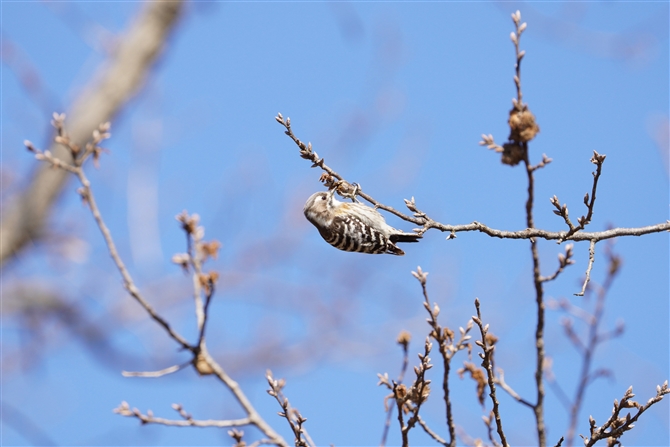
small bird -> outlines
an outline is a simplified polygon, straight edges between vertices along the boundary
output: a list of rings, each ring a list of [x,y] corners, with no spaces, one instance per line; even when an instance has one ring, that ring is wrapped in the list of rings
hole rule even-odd
[[[396,242],[418,242],[422,235],[411,233],[405,233],[390,226],[386,223],[384,217],[375,209],[360,203],[344,203],[337,200],[334,196],[337,187],[329,191],[315,192],[307,201],[303,210],[306,217],[318,230],[324,240],[334,247],[344,251],[378,254],[387,253],[397,255],[405,255],[404,251],[396,246]]]

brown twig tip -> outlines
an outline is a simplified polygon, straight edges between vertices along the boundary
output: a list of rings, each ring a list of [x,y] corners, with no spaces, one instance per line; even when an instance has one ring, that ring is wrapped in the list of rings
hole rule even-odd
[[[212,271],[208,273],[201,273],[197,275],[200,285],[204,290],[207,295],[210,295],[213,291],[214,286],[218,280],[219,275],[216,271]]]
[[[53,112],[51,122],[52,126],[57,128],[62,127],[66,117],[66,115],[64,112],[62,113]]]
[[[181,223],[183,228],[188,234],[192,234],[196,233],[197,226],[199,222],[200,218],[198,214],[194,213],[193,215],[189,215],[187,211],[183,210],[182,212],[175,216],[175,219]]]
[[[487,148],[495,151],[496,152],[503,152],[504,148],[497,144],[496,144],[492,135],[491,134],[485,135],[487,134],[482,134],[482,141],[479,142],[479,145],[483,146],[487,146]]]
[[[529,168],[533,171],[542,168],[549,164],[554,160],[550,158],[545,154],[542,154],[542,160],[536,165]]]
[[[591,163],[598,165],[602,165],[606,159],[606,155],[604,154],[600,154],[596,151],[594,149],[594,154],[591,159]]]
[[[191,261],[191,256],[187,253],[176,253],[171,259],[171,261],[175,264],[181,266],[185,273],[188,273],[189,269],[189,265]]]
[[[615,399],[613,405],[612,414],[602,426],[598,427],[595,420],[591,415],[589,418],[589,423],[590,437],[580,436],[583,440],[586,447],[590,447],[594,445],[599,441],[603,439],[608,439],[608,445],[621,445],[619,439],[625,432],[634,428],[634,424],[639,418],[648,408],[662,400],[664,396],[670,393],[668,386],[668,382],[667,379],[662,386],[656,386],[656,395],[648,400],[644,405],[632,400],[634,396],[632,386],[627,389],[621,401]],[[619,416],[622,410],[628,410],[630,409],[637,409],[634,413],[628,412],[623,416]]]
[[[244,431],[235,429],[232,429],[227,432],[228,435],[235,440],[235,443],[233,447],[246,447],[246,443],[243,441]]]
[[[414,277],[422,284],[422,286],[426,284],[427,280],[428,272],[423,272],[420,266],[417,266],[417,271],[413,271],[411,272]]]
[[[130,411],[130,409],[129,405],[126,401],[122,401],[118,407],[114,409],[113,410],[114,413],[119,414],[125,415],[125,413]]]
[[[473,316],[472,319],[480,329],[481,339],[474,343],[483,350],[479,355],[482,360],[482,366],[486,372],[488,385],[490,391],[489,394],[492,404],[492,417],[495,421],[498,435],[503,446],[507,447],[508,445],[503,429],[499,409],[499,403],[496,394],[496,380],[493,368],[493,355],[495,347],[489,343],[492,339],[488,336],[489,325],[482,322],[481,312],[479,299],[475,297],[475,305],[477,312],[477,317]]]
[[[316,446],[303,426],[307,419],[303,417],[297,409],[291,407],[288,399],[283,395],[282,390],[286,383],[284,379],[275,380],[273,376],[271,370],[266,370],[266,378],[271,389],[266,391],[278,402],[282,409],[278,414],[282,418],[286,419],[295,437],[295,446],[299,447]]]
[[[540,276],[539,279],[540,282],[546,282],[551,281],[557,278],[560,273],[568,266],[573,264],[576,262],[572,259],[573,253],[573,248],[574,244],[567,244],[565,248],[565,253],[559,253],[558,255],[559,265],[556,271],[551,275],[546,277],[544,276]]]
[[[402,330],[399,334],[396,341],[399,344],[405,349],[407,349],[407,345],[408,346],[411,339],[411,334],[407,331],[406,330]]]
[[[27,150],[33,153],[36,153],[37,151],[35,147],[33,145],[29,140],[24,140],[24,142],[23,143]]]

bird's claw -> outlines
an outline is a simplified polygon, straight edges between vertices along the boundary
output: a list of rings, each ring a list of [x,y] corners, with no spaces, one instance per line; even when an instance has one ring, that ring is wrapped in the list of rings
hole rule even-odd
[[[352,200],[352,202],[359,203],[361,202],[355,197],[360,189],[359,183],[352,183],[350,184],[343,180],[341,180],[336,183],[334,187],[340,195],[344,198],[348,198]]]

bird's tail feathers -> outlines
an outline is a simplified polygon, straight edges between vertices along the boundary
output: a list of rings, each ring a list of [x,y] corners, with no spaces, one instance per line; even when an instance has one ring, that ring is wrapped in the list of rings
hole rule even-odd
[[[397,234],[392,234],[389,238],[393,243],[402,242],[418,242],[422,237],[423,236],[413,233],[395,233]]]

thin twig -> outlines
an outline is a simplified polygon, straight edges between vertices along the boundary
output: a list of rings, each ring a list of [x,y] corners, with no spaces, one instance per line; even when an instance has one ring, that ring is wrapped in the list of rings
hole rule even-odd
[[[595,151],[590,161],[596,165],[596,172],[592,173],[594,178],[591,195],[587,193],[584,198],[584,203],[587,208],[587,214],[578,218],[578,225],[576,227],[569,218],[568,209],[566,203],[561,206],[556,194],[551,199],[551,203],[558,209],[553,212],[562,217],[568,226],[569,229],[565,236],[566,240],[573,234],[584,229],[586,225],[590,223],[592,219],[596,195],[598,181],[602,172],[602,167],[607,155],[602,155]]]
[[[205,339],[205,330],[207,322],[208,316],[209,306],[212,300],[214,293],[214,284],[210,278],[205,298],[203,309],[203,319],[198,339],[198,344],[199,346],[203,344]]]
[[[503,447],[507,447],[509,445],[506,440],[499,411],[499,405],[496,394],[495,378],[491,361],[494,349],[494,346],[489,346],[487,342],[488,324],[484,325],[481,318],[480,304],[478,299],[474,299],[477,312],[477,316],[473,316],[472,318],[479,328],[481,335],[481,340],[477,340],[475,343],[482,348],[483,352],[479,354],[482,359],[482,365],[487,372],[488,379],[488,383],[490,391],[489,396],[491,399],[493,406],[492,410],[496,424],[498,434],[502,443]]]
[[[298,410],[290,406],[288,399],[283,394],[283,389],[286,383],[284,379],[277,380],[273,377],[272,373],[269,369],[266,373],[266,378],[270,387],[267,393],[275,398],[282,408],[282,412],[278,413],[279,416],[284,418],[288,423],[295,437],[295,447],[314,447],[316,446],[307,432],[303,425],[306,420],[299,412]],[[303,441],[303,435],[305,438]]]
[[[591,374],[591,367],[594,355],[598,345],[602,342],[599,332],[599,327],[602,320],[605,309],[605,302],[607,294],[620,268],[621,264],[619,257],[613,254],[611,250],[607,250],[610,260],[610,267],[606,278],[601,288],[599,288],[592,318],[586,320],[588,327],[588,334],[586,343],[581,343],[584,348],[582,352],[583,355],[581,371],[578,384],[570,411],[570,418],[568,431],[566,435],[567,445],[572,446],[576,431],[579,415],[588,385],[596,378],[608,375],[607,371],[599,370]]]
[[[465,349],[471,350],[469,330],[470,331],[473,323],[471,319],[464,329],[459,327],[460,337],[459,341],[454,344],[454,332],[448,328],[444,328],[439,324],[437,319],[440,311],[439,307],[436,302],[431,306],[427,290],[427,280],[428,272],[423,272],[419,265],[416,272],[412,271],[412,275],[420,282],[424,298],[424,306],[430,317],[426,320],[432,329],[430,336],[438,342],[439,350],[443,360],[443,367],[444,369],[442,386],[443,390],[443,397],[445,402],[446,422],[449,433],[449,439],[448,446],[453,447],[456,445],[456,439],[455,428],[450,398],[449,379],[451,364],[451,360],[456,353]]]
[[[584,345],[582,341],[574,330],[572,322],[569,318],[566,318],[561,321],[561,324],[563,327],[566,335],[573,345],[579,352],[580,354],[584,354],[587,349]]]
[[[275,444],[273,443],[275,442],[270,439],[260,439],[262,440],[258,440],[248,445],[248,447],[257,447],[261,445],[266,445]],[[241,447],[247,447],[245,446],[238,446]]]
[[[409,431],[419,422],[419,413],[421,406],[428,398],[430,391],[430,381],[425,378],[425,372],[433,367],[428,356],[432,348],[432,344],[428,336],[425,341],[423,354],[418,354],[420,361],[420,365],[413,367],[416,377],[410,386],[395,381],[389,382],[388,374],[378,374],[380,381],[377,385],[384,385],[389,388],[393,393],[384,400],[393,399],[398,410],[398,414],[397,418],[399,425],[403,447],[409,446]],[[405,414],[409,415],[406,424],[404,418]],[[408,337],[403,338],[408,341]]]
[[[198,214],[189,215],[186,211],[181,211],[176,217],[185,233],[187,241],[187,253],[173,255],[172,261],[180,265],[188,273],[189,267],[193,269],[192,280],[194,301],[197,325],[199,335],[196,349],[201,349],[204,345],[206,323],[208,316],[208,309],[214,294],[216,280],[218,276],[217,272],[203,273],[202,266],[209,256],[216,256],[220,245],[219,241],[204,242],[205,229],[198,225],[200,218]],[[203,288],[205,296],[204,304],[202,298]]]
[[[491,411],[488,416],[482,416],[482,419],[487,429],[487,434],[488,438],[493,446],[495,447],[499,447],[502,445],[494,438],[493,433],[493,429],[491,423],[494,417],[493,411]]]
[[[553,161],[552,159],[546,156],[546,154],[542,154],[542,159],[537,165],[531,166],[531,170],[534,171],[544,167]]]
[[[589,251],[589,260],[585,275],[585,279],[582,288],[580,292],[573,294],[576,296],[583,296],[586,290],[586,288],[590,280],[590,276],[595,259],[595,245],[598,240],[594,238],[590,240]]]
[[[402,384],[409,362],[409,355],[408,350],[410,338],[410,334],[403,330],[399,335],[397,341],[402,346],[403,352],[403,363],[400,372],[396,381],[398,384]],[[390,426],[393,409],[393,405],[389,405],[388,408],[380,446],[381,447],[385,446]],[[392,388],[391,384],[384,377],[380,375],[380,384],[384,383],[391,388]],[[392,393],[389,397],[393,397]]]
[[[557,306],[569,314],[580,320],[585,322],[587,324],[591,324],[594,318],[592,314],[586,310],[580,307],[574,305],[568,300],[562,297],[558,302],[552,301],[552,306]]]
[[[656,395],[648,400],[646,404],[641,405],[631,399],[635,396],[632,392],[632,386],[628,388],[620,402],[615,400],[611,416],[608,419],[602,426],[597,427],[594,417],[589,417],[590,431],[590,438],[583,437],[585,447],[591,447],[600,440],[605,439],[612,439],[616,440],[622,436],[625,432],[633,428],[634,424],[643,413],[653,405],[661,401],[665,395],[670,394],[670,390],[667,379],[662,386],[657,386],[656,391]],[[619,417],[620,411],[631,408],[637,408],[637,412],[632,417],[630,412],[623,417]]]
[[[547,380],[551,388],[558,397],[562,405],[569,411],[571,407],[571,402],[569,398],[558,382],[553,378]]]
[[[175,426],[216,427],[220,428],[231,427],[236,427],[249,425],[253,422],[248,417],[239,419],[229,420],[198,420],[194,419],[183,411],[179,405],[175,404],[173,406],[180,414],[184,418],[181,420],[176,420],[154,417],[150,409],[146,414],[141,413],[137,408],[130,409],[129,405],[124,401],[113,411],[121,416],[134,417],[141,421],[142,424],[157,424],[169,426]]]
[[[397,418],[399,424],[402,442],[402,447],[407,447],[409,444],[407,431],[405,430],[406,426],[404,422],[403,409],[404,404],[405,400],[400,398],[401,396],[404,397],[406,393],[406,388],[404,385],[393,382],[393,389],[392,389],[396,404],[398,413]]]
[[[83,187],[82,197],[86,200],[107,245],[110,254],[123,279],[124,287],[129,293],[147,312],[157,323],[165,329],[169,336],[180,344],[185,349],[193,351],[193,347],[179,334],[175,331],[165,319],[161,317],[142,295],[133,280],[125,265],[121,259],[110,232],[101,215],[88,180],[83,170],[79,166],[76,173]]]
[[[181,222],[186,234],[188,258],[193,269],[193,276],[192,274],[194,305],[197,325],[200,336],[198,346],[202,344],[205,325],[205,315],[202,297],[202,287],[201,283],[202,267],[202,263],[200,245],[204,236],[204,232],[203,228],[198,226],[199,217],[196,213],[190,216],[184,211],[176,217]]]
[[[431,381],[426,379],[425,376],[426,371],[432,368],[431,360],[428,356],[432,348],[432,344],[429,337],[427,337],[424,346],[424,353],[418,355],[421,362],[419,365],[414,367],[414,370],[416,377],[408,395],[414,405],[410,412],[412,414],[408,420],[405,430],[408,434],[418,421],[420,408],[427,399],[430,392],[430,386]]]
[[[96,158],[103,150],[96,145],[101,139],[108,138],[109,123],[101,124],[98,128],[98,133],[93,132],[93,145],[87,144],[84,152],[80,151],[78,146],[66,140],[62,140],[64,134],[62,130],[65,116],[55,114],[53,123],[59,132],[57,138],[61,137],[58,142],[68,148],[75,164],[71,166],[83,187],[78,190],[82,198],[87,203],[104,238],[111,256],[124,281],[124,286],[129,293],[145,309],[152,319],[165,329],[169,336],[179,343],[183,348],[195,354],[194,364],[198,361],[207,366],[211,373],[215,374],[233,394],[238,402],[247,414],[249,424],[254,425],[275,444],[282,447],[287,446],[286,441],[268,425],[256,410],[238,385],[209,354],[204,343],[198,346],[191,345],[178,333],[172,329],[168,322],[160,316],[144,298],[137,287],[119,255],[110,232],[103,219],[96,203],[90,183],[85,175],[82,164],[84,159],[90,155]],[[42,153],[29,144],[28,149],[38,154]],[[52,163],[52,166],[61,167]],[[51,162],[45,157],[46,162]]]
[[[518,402],[531,408],[535,408],[533,404],[523,398],[517,393],[505,382],[504,377],[504,372],[501,368],[497,368],[497,376],[494,381],[501,386],[501,388],[505,391],[513,398]]]
[[[157,371],[140,372],[122,371],[122,375],[125,377],[143,377],[152,378],[161,377],[165,375],[171,374],[180,370],[186,366],[190,365],[193,362],[190,360],[182,364],[176,365]]]
[[[557,278],[560,273],[569,265],[575,264],[572,259],[573,251],[573,244],[567,244],[565,248],[565,254],[559,253],[558,257],[559,259],[559,266],[555,272],[551,275],[546,277],[542,276],[540,278],[540,282],[547,282],[552,281]]]
[[[450,443],[449,443],[432,430],[423,419],[419,416],[417,418],[419,424],[430,437],[440,444],[446,447],[450,447]]]

